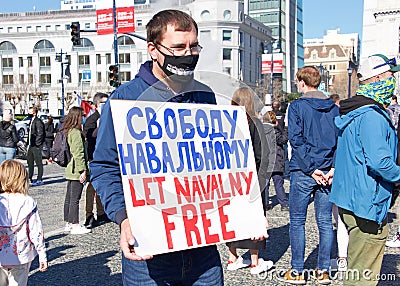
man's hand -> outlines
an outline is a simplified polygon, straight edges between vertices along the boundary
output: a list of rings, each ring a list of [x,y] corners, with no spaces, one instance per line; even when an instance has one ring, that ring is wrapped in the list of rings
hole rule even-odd
[[[40,272],[44,272],[47,271],[48,267],[48,263],[47,261],[45,262],[40,262],[39,267]]]
[[[317,184],[321,185],[326,186],[328,182],[327,181],[325,178],[325,174],[320,170],[316,169],[312,174],[313,175],[311,175],[313,179],[317,182]]]
[[[125,257],[125,258],[133,260],[145,260],[153,258],[153,256],[149,255],[143,256],[143,257],[136,255],[134,248],[135,238],[133,237],[128,219],[124,219],[121,224],[120,245],[122,251]]]
[[[327,181],[328,185],[331,185],[333,180],[334,172],[335,169],[333,168],[331,168],[329,172],[325,174],[325,180]]]

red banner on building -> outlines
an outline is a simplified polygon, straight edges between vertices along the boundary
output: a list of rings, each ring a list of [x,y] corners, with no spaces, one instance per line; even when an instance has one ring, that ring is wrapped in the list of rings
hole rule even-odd
[[[282,73],[283,71],[283,53],[275,53],[277,54],[273,54],[273,73]],[[262,62],[261,73],[263,74],[267,74],[271,73],[271,54],[263,54],[262,57]]]
[[[135,32],[134,17],[134,7],[122,7],[116,8],[117,24],[117,33],[130,33]],[[113,25],[113,8],[108,9],[96,10],[97,22],[97,34],[100,35],[113,34],[114,30]]]

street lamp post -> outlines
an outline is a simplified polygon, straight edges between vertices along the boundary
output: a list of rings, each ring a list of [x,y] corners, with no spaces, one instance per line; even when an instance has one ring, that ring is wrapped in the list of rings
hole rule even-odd
[[[351,66],[349,64],[348,70],[347,68],[348,74],[348,98],[352,97],[351,96],[351,79],[353,70]]]

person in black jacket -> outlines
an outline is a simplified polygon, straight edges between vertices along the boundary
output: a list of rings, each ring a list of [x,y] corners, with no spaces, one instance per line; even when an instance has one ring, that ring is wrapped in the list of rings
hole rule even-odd
[[[28,150],[27,154],[28,172],[30,181],[32,186],[42,185],[43,172],[42,153],[43,144],[45,140],[45,128],[44,124],[41,119],[37,117],[37,107],[30,107],[28,111],[28,115],[31,119],[29,130],[28,139]],[[34,164],[36,164],[38,171],[37,176],[37,180],[33,180],[34,168]]]
[[[278,119],[273,111],[269,111],[264,114],[263,119],[265,136],[266,136],[268,144],[270,147],[269,157],[268,172],[270,174],[273,181],[278,201],[281,206],[281,211],[288,211],[288,199],[284,189],[284,179],[285,161],[284,146],[288,140],[287,128],[280,129]],[[269,194],[270,178],[267,178],[266,186],[265,191],[265,202],[268,203],[269,201]],[[269,209],[273,207],[268,204],[266,208]]]
[[[50,148],[52,147],[54,139],[54,135],[55,131],[54,128],[53,119],[51,116],[48,116],[48,120],[45,125],[45,137],[46,151],[46,155],[49,163],[52,163],[50,156]]]
[[[101,109],[102,105],[107,101],[108,95],[104,93],[96,93],[93,99],[93,103],[95,106],[95,112],[88,117],[83,127],[84,132],[86,135],[87,140],[86,142],[89,162],[93,160],[93,154],[96,146],[97,130],[100,117]],[[99,196],[97,195],[93,186],[90,182],[86,189],[86,220],[84,224],[85,226],[90,228],[102,223],[110,221],[105,213],[104,208],[101,201]],[[94,218],[93,208],[94,202],[94,196],[96,199],[96,207],[97,219]]]
[[[8,159],[14,159],[16,154],[16,149],[19,139],[16,128],[12,123],[12,115],[11,110],[5,110],[3,115],[3,119],[0,123],[0,163]]]

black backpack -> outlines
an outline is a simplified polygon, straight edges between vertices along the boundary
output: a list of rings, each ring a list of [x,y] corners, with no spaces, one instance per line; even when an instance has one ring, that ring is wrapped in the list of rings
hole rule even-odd
[[[55,162],[62,167],[66,167],[70,161],[72,157],[67,140],[67,136],[64,131],[60,131],[56,133],[53,145],[50,150],[50,156],[54,162]]]

